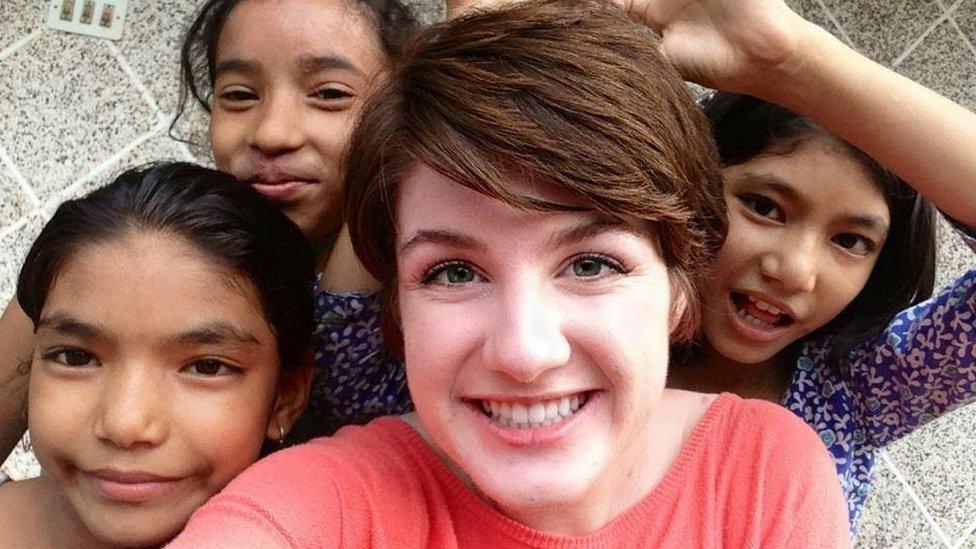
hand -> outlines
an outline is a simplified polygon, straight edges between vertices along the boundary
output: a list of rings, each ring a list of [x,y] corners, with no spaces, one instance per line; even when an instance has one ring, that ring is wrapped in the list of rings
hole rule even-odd
[[[712,88],[762,96],[763,86],[775,86],[778,78],[801,69],[804,49],[815,26],[805,21],[781,0],[612,0],[662,36],[661,51],[685,78]]]

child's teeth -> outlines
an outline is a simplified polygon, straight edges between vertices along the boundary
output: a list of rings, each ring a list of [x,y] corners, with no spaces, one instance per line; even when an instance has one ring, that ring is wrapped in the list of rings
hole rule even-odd
[[[552,400],[535,402],[527,405],[520,403],[508,403],[500,401],[482,401],[481,405],[485,412],[491,416],[492,420],[506,427],[523,428],[542,427],[558,423],[572,416],[585,402],[585,397],[579,394]]]

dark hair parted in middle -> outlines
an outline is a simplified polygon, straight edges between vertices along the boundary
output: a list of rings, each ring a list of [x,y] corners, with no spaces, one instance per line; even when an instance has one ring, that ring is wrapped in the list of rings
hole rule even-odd
[[[656,41],[643,26],[630,20],[622,10],[598,0],[547,0],[476,13],[431,27],[421,34],[392,74],[387,86],[369,99],[353,138],[346,167],[348,220],[357,255],[384,286],[386,344],[397,352],[402,344],[396,309],[395,225],[398,184],[412,165],[423,164],[466,187],[519,208],[547,209],[511,190],[513,178],[547,184],[580,199],[589,208],[632,224],[637,220],[653,235],[675,282],[686,288],[690,307],[673,339],[687,340],[698,326],[698,287],[727,231],[719,165],[708,126],[676,71],[658,54]]]
[[[85,247],[124,238],[132,233],[153,232],[174,235],[198,249],[218,267],[240,275],[251,282],[263,308],[263,313],[275,336],[282,370],[294,370],[305,363],[312,331],[312,291],[314,276],[314,255],[298,227],[249,186],[240,183],[228,174],[185,163],[164,163],[157,165],[127,170],[111,183],[81,198],[63,202],[41,232],[28,252],[18,279],[16,299],[36,327],[50,290],[63,266]]]

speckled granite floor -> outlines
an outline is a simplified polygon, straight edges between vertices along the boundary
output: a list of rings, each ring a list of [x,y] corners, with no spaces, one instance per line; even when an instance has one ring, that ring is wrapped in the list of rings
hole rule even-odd
[[[126,166],[157,159],[193,159],[199,151],[168,138],[167,128],[176,104],[177,51],[180,32],[200,0],[137,0],[130,2],[124,37],[117,42],[55,32],[42,25],[46,2],[35,0],[1,0],[0,5],[0,303],[11,298],[15,276],[23,254],[58,202],[83,193]],[[976,549],[976,410],[974,406],[936,421],[888,449],[881,457],[873,490],[861,527],[858,547],[962,547]],[[791,0],[797,10],[874,59],[976,110],[976,0]],[[941,286],[974,262],[972,254],[943,225],[938,280]],[[2,466],[14,479],[37,474],[36,465],[22,448]],[[183,135],[201,135],[203,117],[181,129]],[[413,0],[429,14],[438,13],[431,0]]]

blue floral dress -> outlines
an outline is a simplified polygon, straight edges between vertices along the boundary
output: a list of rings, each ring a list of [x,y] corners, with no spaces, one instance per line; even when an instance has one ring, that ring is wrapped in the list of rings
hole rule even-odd
[[[782,404],[807,422],[818,433],[834,459],[847,502],[852,534],[869,490],[876,451],[913,431],[923,424],[976,398],[976,269],[972,269],[934,297],[898,314],[881,335],[854,348],[839,373],[829,366],[830,337],[812,341],[803,346]],[[347,423],[364,423],[377,416],[403,413],[412,409],[402,362],[387,353],[380,336],[380,309],[378,295],[317,293],[315,346],[316,374],[308,415],[323,434]],[[976,251],[976,239],[964,235],[968,245]]]

